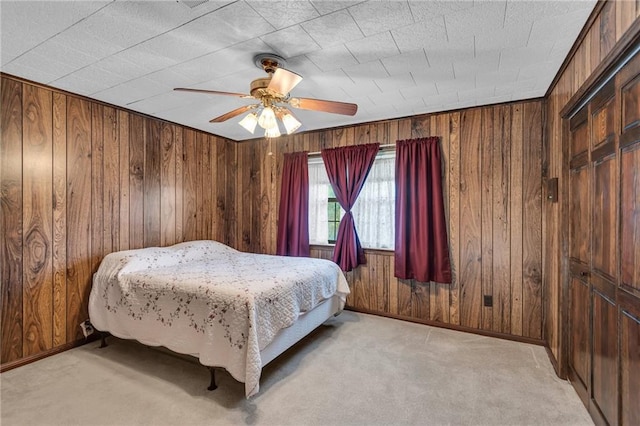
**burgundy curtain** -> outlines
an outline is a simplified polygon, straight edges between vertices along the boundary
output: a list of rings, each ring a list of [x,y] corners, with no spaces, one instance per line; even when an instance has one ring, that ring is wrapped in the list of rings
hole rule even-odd
[[[339,265],[343,271],[349,271],[366,262],[365,256],[359,240],[351,210],[359,194],[379,150],[379,143],[362,145],[343,147],[322,150],[322,156],[327,172],[329,180],[336,196],[337,201],[346,212],[339,225],[337,237],[332,260]]]
[[[306,257],[310,256],[309,237],[309,219],[308,215],[309,203],[308,157],[306,152],[284,154],[283,171],[279,212],[277,242],[277,255],[284,255]]]
[[[451,269],[442,189],[441,166],[441,157],[438,136],[418,139],[398,141],[396,145],[396,195],[395,228],[395,276],[404,279],[415,279],[423,282],[434,281],[442,283],[451,283]]]

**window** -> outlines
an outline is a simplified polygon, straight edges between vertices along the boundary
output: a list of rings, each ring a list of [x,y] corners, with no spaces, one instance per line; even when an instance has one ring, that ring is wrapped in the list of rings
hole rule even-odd
[[[335,196],[335,194],[331,186],[329,184],[328,191],[328,197],[327,201],[328,205],[328,243],[335,244],[337,237],[338,232],[339,224],[344,213],[344,210],[340,206]]]
[[[362,246],[366,248],[394,249],[395,195],[395,150],[379,152],[359,196],[352,210],[357,230]],[[339,206],[332,189],[321,157],[310,157],[309,162],[309,216],[310,244],[335,244],[339,222],[345,211]]]

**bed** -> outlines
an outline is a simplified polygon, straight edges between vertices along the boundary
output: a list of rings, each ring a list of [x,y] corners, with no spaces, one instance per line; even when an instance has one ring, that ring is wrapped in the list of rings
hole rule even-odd
[[[335,263],[327,260],[243,253],[216,241],[193,241],[162,248],[155,247],[111,253],[104,258],[94,276],[89,303],[90,322],[95,329],[126,339],[133,339],[150,346],[163,346],[175,352],[195,356],[204,366],[225,368],[236,380],[244,383],[246,398],[259,392],[261,368],[332,316],[342,311],[349,289],[344,275]]]

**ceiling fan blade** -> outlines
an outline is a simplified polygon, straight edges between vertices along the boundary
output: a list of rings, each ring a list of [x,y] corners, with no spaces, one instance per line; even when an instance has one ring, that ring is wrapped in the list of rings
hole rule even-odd
[[[227,92],[210,90],[199,89],[183,88],[174,88],[174,91],[181,91],[201,93],[221,95],[238,97],[243,98],[252,98],[252,95],[231,92]]]
[[[272,77],[267,89],[271,90],[279,94],[284,95],[288,94],[303,78],[299,75],[293,72],[286,70],[282,68],[277,68],[275,72]]]
[[[214,118],[209,121],[211,123],[220,123],[237,116],[245,112],[255,108],[259,105],[256,104],[254,105],[249,105],[243,106],[228,112],[218,117]]]
[[[356,114],[358,107],[356,104],[316,99],[304,98],[291,98],[289,103],[292,107],[302,109],[319,111],[352,116]]]

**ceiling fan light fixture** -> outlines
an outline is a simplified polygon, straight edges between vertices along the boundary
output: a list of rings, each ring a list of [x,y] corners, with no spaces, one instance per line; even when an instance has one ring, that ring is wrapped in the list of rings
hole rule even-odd
[[[298,121],[292,114],[288,113],[287,113],[283,115],[281,119],[286,130],[288,135],[289,135],[296,131],[301,126],[301,122]]]
[[[258,118],[256,114],[254,113],[250,113],[245,116],[238,124],[240,125],[248,131],[253,134],[258,123]]]
[[[274,111],[270,106],[266,106],[263,110],[258,119],[258,124],[266,130],[277,128],[277,123]]]
[[[265,129],[265,138],[276,138],[281,136],[281,133],[276,123],[276,126],[272,128]]]

